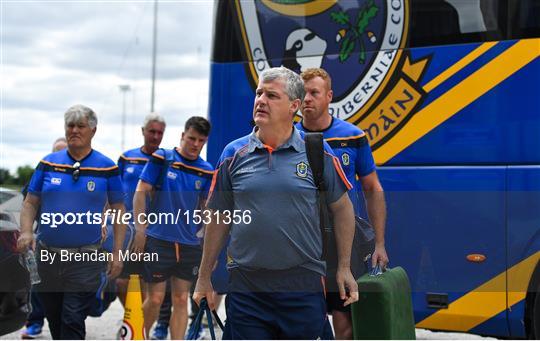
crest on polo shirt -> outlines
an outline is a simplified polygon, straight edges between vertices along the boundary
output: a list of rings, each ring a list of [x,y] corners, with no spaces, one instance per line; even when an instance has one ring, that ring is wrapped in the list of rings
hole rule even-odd
[[[96,185],[94,181],[91,180],[87,182],[87,186],[86,186],[88,191],[92,192],[96,189],[95,188]]]
[[[348,153],[343,153],[341,157],[342,161],[342,163],[344,166],[348,166],[350,163],[350,157]]]
[[[202,184],[201,180],[196,180],[195,183],[195,187],[197,190],[201,189],[202,185]]]
[[[308,171],[308,165],[304,162],[300,162],[296,164],[296,175],[301,178],[303,178],[307,177]]]

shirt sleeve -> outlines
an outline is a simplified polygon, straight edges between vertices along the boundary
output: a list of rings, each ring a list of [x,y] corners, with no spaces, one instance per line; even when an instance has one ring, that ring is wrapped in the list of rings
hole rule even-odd
[[[44,164],[40,161],[36,167],[29,184],[28,185],[27,192],[36,195],[36,196],[40,197],[42,190],[43,186],[44,172]]]
[[[343,194],[352,189],[353,186],[350,184],[342,168],[339,161],[335,156],[331,154],[331,149],[325,141],[324,146],[325,151],[324,154],[324,178],[327,189],[327,199],[330,204],[336,201],[341,198]]]
[[[155,152],[151,157],[149,161],[148,161],[143,169],[139,178],[140,179],[154,186],[156,185],[159,179],[165,164],[165,160],[161,153]]]
[[[208,196],[207,207],[216,210],[234,210],[234,199],[232,189],[232,185],[230,176],[229,167],[232,158],[228,158],[223,162],[222,162],[215,172],[211,183]]]
[[[114,175],[110,176],[108,179],[107,185],[108,195],[108,199],[109,203],[114,204],[125,201],[124,200],[124,195],[123,191],[122,182],[120,176],[119,170],[117,169]]]
[[[376,167],[370,146],[368,141],[367,136],[364,135],[361,139],[359,146],[356,148],[357,152],[355,163],[356,174],[360,177],[365,176],[375,171]]]

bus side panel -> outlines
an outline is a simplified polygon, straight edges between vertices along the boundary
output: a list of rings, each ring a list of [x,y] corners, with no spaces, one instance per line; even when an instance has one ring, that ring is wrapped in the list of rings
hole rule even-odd
[[[523,296],[528,287],[532,273],[540,258],[540,165],[536,166],[513,166],[508,168],[508,190],[507,195],[508,199],[508,265],[509,269],[508,282],[509,305]],[[525,331],[523,323],[525,304],[519,304],[509,309],[509,319],[512,337],[525,337]],[[513,300],[516,295],[520,296]]]
[[[498,275],[505,275],[506,266],[505,237],[505,205],[506,167],[379,167],[378,173],[385,190],[388,212],[386,241],[391,265],[404,267],[410,277],[416,323],[425,321],[422,327],[431,329],[468,331],[487,320],[497,317],[506,307],[505,280]],[[493,299],[501,309],[479,309],[471,294],[472,290],[492,280]],[[451,308],[453,302],[462,301],[459,309],[440,309],[428,307],[426,293],[446,295]],[[486,255],[486,261],[478,263],[469,262],[466,257],[472,254]],[[493,332],[501,336],[508,335],[505,315],[499,323],[505,328]],[[431,322],[427,318],[435,314],[446,314],[443,320]],[[495,276],[500,280],[494,281]]]
[[[540,98],[538,97],[540,76],[540,57],[528,64],[444,122],[413,143],[386,163],[387,165],[428,164],[470,164],[474,165],[489,164],[540,164]],[[445,58],[437,50],[432,59],[432,66],[440,58]],[[444,101],[445,96],[443,92],[439,98]],[[498,44],[510,44],[507,42],[502,42]],[[441,87],[447,86],[443,83]]]
[[[253,106],[254,92],[246,77],[245,71],[243,63],[211,63],[211,77],[209,105],[209,115],[212,126],[216,128],[211,133],[208,145],[208,161],[215,165],[220,156],[223,149],[227,144],[240,137],[249,134],[252,129],[251,123]],[[224,129],[218,127],[228,127]]]
[[[502,337],[506,337],[510,336],[508,328],[508,324],[506,323],[507,319],[507,311],[506,309],[492,318],[472,329],[469,332],[473,334],[480,335],[496,335]]]

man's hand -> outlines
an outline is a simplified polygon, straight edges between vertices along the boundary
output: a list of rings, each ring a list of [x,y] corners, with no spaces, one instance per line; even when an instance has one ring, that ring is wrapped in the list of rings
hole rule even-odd
[[[32,232],[24,232],[22,233],[21,233],[17,241],[17,250],[22,253],[22,252],[26,252],[29,248],[34,249],[35,249],[35,242],[34,237]]]
[[[210,278],[199,277],[195,287],[193,296],[193,300],[199,305],[202,298],[206,298],[210,310],[215,310],[215,305],[214,292],[212,284]]]
[[[388,263],[389,263],[389,259],[386,252],[384,245],[376,245],[372,257],[372,265],[373,269],[378,263],[381,268],[381,269],[385,269]]]
[[[119,257],[119,253],[117,253],[114,257],[113,261],[112,261],[108,263],[107,275],[109,279],[113,279],[119,276],[122,270],[123,264]]]
[[[145,245],[146,239],[145,233],[141,230],[136,230],[135,235],[135,237],[132,244],[131,251],[134,253],[140,253],[144,252]]]
[[[336,279],[339,290],[340,298],[345,301],[343,306],[346,306],[357,301],[359,297],[358,290],[358,285],[351,272],[349,267],[345,268],[339,267],[336,274]]]

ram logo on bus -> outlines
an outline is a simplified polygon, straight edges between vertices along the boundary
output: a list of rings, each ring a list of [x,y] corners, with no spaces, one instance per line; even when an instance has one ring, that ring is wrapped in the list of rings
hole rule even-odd
[[[249,59],[249,72],[254,85],[262,71],[271,67],[284,66],[298,72],[313,67],[321,67],[328,71],[333,80],[334,97],[329,113],[338,118],[346,120],[358,126],[367,133],[372,149],[376,149],[389,140],[397,131],[403,127],[421,104],[425,94],[419,83],[427,65],[427,58],[412,62],[408,53],[402,49],[406,44],[409,15],[408,1],[402,0],[317,1],[309,0],[264,0],[260,1],[236,1],[236,7],[245,48]],[[258,18],[272,18],[262,22]]]

